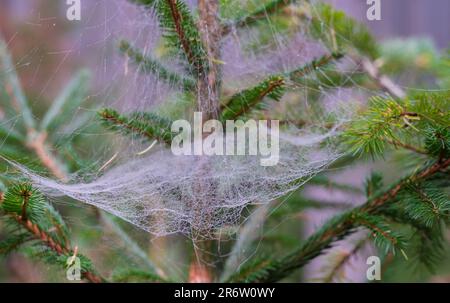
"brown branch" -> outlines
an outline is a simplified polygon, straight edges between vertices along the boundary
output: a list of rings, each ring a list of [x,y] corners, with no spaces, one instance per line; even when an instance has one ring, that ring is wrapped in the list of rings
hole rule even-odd
[[[56,177],[62,181],[68,180],[68,177],[64,170],[60,169],[57,161],[51,154],[45,141],[47,136],[46,133],[37,134],[35,130],[30,130],[29,137],[35,138],[28,143],[28,146],[33,150],[40,160],[49,170]],[[70,245],[65,246],[57,242],[44,231],[27,219],[26,214],[26,209],[27,199],[22,206],[22,216],[15,216],[15,220],[20,224],[38,239],[51,249],[60,255],[66,255],[70,253]],[[82,277],[93,283],[100,283],[105,281],[103,278],[89,271],[85,271],[82,273]]]
[[[395,198],[399,191],[405,187],[408,183],[420,181],[427,178],[436,173],[444,169],[448,168],[450,165],[450,159],[442,159],[437,162],[431,166],[410,177],[402,181],[387,192],[383,195],[377,199],[370,201],[364,206],[362,208],[363,211],[372,211],[383,205],[388,201],[393,198]]]
[[[220,45],[222,36],[221,31],[220,22],[218,18],[219,10],[219,5],[218,0],[199,0],[198,4],[199,18],[198,26],[202,42],[205,48],[208,60],[208,73],[199,77],[198,85],[198,108],[203,114],[203,119],[207,120],[218,117],[220,104],[219,100],[220,90],[220,83],[219,79],[220,69],[221,50]]]
[[[22,226],[33,235],[36,239],[41,241],[48,247],[55,252],[60,255],[67,255],[71,254],[71,250],[69,245],[64,245],[55,240],[52,236],[48,235],[45,231],[41,230],[38,225],[21,216],[15,215],[12,217]],[[105,282],[103,278],[92,272],[88,271],[83,271],[82,274],[84,278],[93,283],[98,283]]]
[[[23,202],[21,208],[21,216],[25,221],[27,218],[27,209],[29,202],[30,197],[30,193],[29,192],[25,192],[23,196]]]
[[[406,93],[388,77],[385,75],[381,74],[377,66],[373,62],[366,58],[360,60],[363,69],[369,76],[375,80],[379,86],[388,92],[388,93],[397,98],[402,99],[406,97]]]
[[[178,36],[179,40],[188,60],[188,62],[196,68],[199,74],[203,74],[203,67],[201,64],[197,64],[195,58],[196,56],[191,47],[189,41],[184,32],[182,24],[182,16],[180,12],[177,7],[177,0],[164,0],[168,3],[171,13],[172,19],[174,23],[176,32]]]
[[[365,237],[357,243],[351,250],[347,252],[347,251],[342,252],[342,256],[338,263],[334,266],[330,272],[323,280],[323,282],[328,283],[329,283],[333,282],[333,278],[343,269],[344,265],[348,263],[351,257],[357,254],[357,252],[363,248],[369,238],[370,237]]]
[[[308,64],[305,66],[289,73],[289,78],[294,81],[294,78],[301,78],[312,72],[313,72],[318,69],[326,66],[334,61],[336,61],[344,57],[344,54],[339,52],[333,52],[333,53],[323,56],[318,59],[313,61],[312,64]]]
[[[388,239],[393,245],[397,245],[397,240],[396,238],[389,235],[389,233],[384,231],[380,228],[373,224],[372,224],[366,220],[359,218],[358,221],[363,225],[370,228],[371,229],[380,234],[384,237]]]
[[[63,245],[65,244],[60,243],[51,236],[44,231],[40,229],[40,227],[27,218],[26,213],[26,205],[29,199],[28,195],[24,200],[25,200],[22,207],[22,212],[20,216],[16,214],[10,216],[15,220],[15,221],[33,235],[34,238],[40,241],[45,245],[55,252],[60,255],[67,255],[71,253],[70,244]],[[98,275],[92,272],[88,271],[84,271],[82,274],[84,278],[93,283],[99,283],[104,281],[104,279]],[[4,200],[4,193],[0,191],[0,205]]]
[[[205,50],[208,62],[206,73],[200,73],[198,78],[197,105],[197,110],[202,113],[202,119],[204,122],[210,119],[217,119],[219,115],[219,110],[220,104],[219,100],[220,90],[220,83],[219,78],[220,68],[219,64],[221,56],[220,41],[222,37],[219,19],[219,4],[218,0],[199,0],[198,4],[199,20],[197,25],[202,43]],[[203,252],[210,251],[211,241],[204,241],[199,243],[194,243],[194,258],[190,263],[189,278],[189,282],[211,282],[213,278],[212,270],[207,261],[211,257]],[[210,170],[209,163],[202,163],[202,170],[206,171]],[[197,185],[199,192],[207,192],[202,183]],[[210,213],[201,218],[208,223]],[[202,210],[199,208],[199,215],[202,215]],[[208,201],[201,201],[200,206],[204,203]]]
[[[168,141],[163,140],[163,138],[160,138],[155,136],[151,133],[142,129],[129,124],[114,116],[109,114],[105,111],[100,114],[102,118],[109,121],[113,124],[122,126],[128,130],[134,132],[151,140],[157,139],[159,142],[163,142],[169,145],[171,144],[170,140]]]
[[[276,80],[271,81],[266,89],[260,93],[260,94],[257,98],[256,97],[252,103],[247,104],[248,106],[246,107],[242,106],[238,112],[234,113],[234,115],[233,119],[235,119],[243,115],[246,111],[250,109],[255,105],[260,102],[268,95],[274,91],[278,88],[282,87],[285,83],[285,81],[283,77],[279,77],[281,78]]]
[[[46,143],[47,136],[46,132],[40,133],[33,129],[30,129],[28,133],[28,138],[27,147],[31,149],[36,155],[44,166],[57,178],[63,181],[67,181],[68,177],[65,171],[62,167],[57,158],[53,155],[47,142]]]

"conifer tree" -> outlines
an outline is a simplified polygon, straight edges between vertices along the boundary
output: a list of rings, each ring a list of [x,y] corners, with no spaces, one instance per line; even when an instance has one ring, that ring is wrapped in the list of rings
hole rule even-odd
[[[338,140],[344,156],[330,166],[334,171],[350,165],[391,159],[402,173],[391,176],[387,170],[374,173],[367,179],[363,190],[334,182],[326,172],[314,176],[306,183],[339,190],[364,192],[365,202],[358,206],[347,206],[307,238],[301,239],[286,230],[278,229],[261,237],[252,234],[257,225],[275,226],[291,214],[313,208],[328,207],[324,201],[309,201],[299,194],[258,207],[248,207],[251,214],[247,220],[242,219],[240,230],[234,241],[226,241],[227,257],[217,256],[218,241],[210,240],[200,241],[190,248],[194,254],[187,263],[190,275],[183,278],[172,276],[168,268],[161,268],[134,239],[126,225],[104,211],[89,209],[102,228],[111,230],[128,247],[141,265],[132,267],[124,265],[99,271],[92,260],[83,254],[83,247],[72,244],[73,234],[58,204],[54,203],[29,180],[21,175],[9,173],[6,168],[14,168],[13,163],[21,163],[33,170],[47,171],[54,178],[63,182],[69,180],[70,174],[92,164],[73,148],[87,140],[82,134],[58,138],[66,117],[81,105],[95,108],[95,104],[86,103],[90,73],[83,69],[75,75],[42,116],[35,113],[15,71],[15,65],[4,40],[0,39],[0,84],[6,89],[1,93],[0,105],[7,115],[21,115],[19,124],[0,123],[1,154],[0,193],[1,226],[0,253],[3,257],[16,252],[67,270],[73,257],[81,259],[82,278],[92,282],[179,282],[183,281],[264,282],[292,281],[295,273],[317,257],[333,251],[335,244],[362,230],[367,231],[366,235],[347,256],[330,261],[328,275],[321,281],[333,281],[343,265],[367,243],[374,243],[384,262],[390,259],[403,259],[423,265],[431,272],[441,263],[446,247],[444,234],[449,223],[450,207],[449,191],[450,179],[450,94],[448,90],[448,56],[437,56],[440,68],[430,66],[429,70],[438,80],[440,90],[405,91],[387,76],[396,74],[387,67],[379,67],[375,61],[390,61],[394,56],[380,47],[365,27],[328,5],[306,1],[274,0],[260,1],[256,7],[248,6],[233,15],[234,19],[224,18],[221,10],[227,10],[228,1],[200,0],[195,12],[182,0],[129,0],[135,5],[155,13],[162,31],[166,53],[182,62],[186,73],[180,74],[164,65],[158,57],[147,53],[125,39],[117,42],[117,50],[144,75],[153,75],[192,99],[191,110],[202,112],[204,119],[233,120],[263,116],[272,110],[271,105],[283,103],[287,95],[307,95],[316,111],[320,113],[320,92],[345,87],[361,86],[376,92],[349,122],[343,124]],[[269,26],[292,29],[285,25],[288,18],[305,27],[308,35],[327,46],[329,53],[287,72],[272,74],[254,85],[231,94],[225,90],[222,76],[222,49],[225,36],[251,30],[263,35]],[[186,117],[165,116],[162,112],[143,112],[123,113],[115,108],[100,108],[95,118],[116,135],[170,146],[174,135],[170,129],[173,119]],[[354,62],[359,70],[354,74],[335,67],[346,60]],[[305,115],[299,118],[298,127],[308,127],[316,117]],[[394,158],[398,153],[408,155],[404,161]],[[208,260],[198,261],[196,257],[201,251]],[[197,238],[212,231],[196,230]],[[262,248],[247,256],[260,242]],[[245,255],[247,262],[242,262],[237,255]],[[55,145],[65,147],[56,152]]]

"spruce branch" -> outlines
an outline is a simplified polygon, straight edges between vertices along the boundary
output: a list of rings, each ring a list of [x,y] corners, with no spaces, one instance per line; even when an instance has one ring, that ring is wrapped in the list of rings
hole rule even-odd
[[[305,7],[300,15],[301,18],[309,23],[310,34],[315,38],[324,42],[330,49],[336,50],[343,50],[347,53],[352,53],[352,50],[356,50],[361,56],[365,56],[374,61],[379,55],[379,49],[375,39],[370,33],[366,26],[349,17],[342,11],[334,9],[331,5],[323,3],[319,3],[313,7],[310,3],[305,3]]]
[[[197,30],[193,19],[186,4],[180,0],[166,0],[159,3],[166,3],[170,11],[170,17],[168,16],[166,6],[162,5],[161,8],[162,15],[165,19],[165,24],[169,25],[171,30],[175,30],[179,43],[182,47],[189,63],[193,68],[195,75],[200,76],[206,74],[206,65],[204,62],[206,55],[201,42],[200,36]]]
[[[340,53],[331,53],[333,54],[323,56],[318,59],[311,62],[302,67],[286,73],[279,75],[272,76],[253,87],[244,90],[231,97],[223,106],[221,114],[221,120],[236,119],[252,110],[257,109],[259,104],[260,104],[266,96],[276,101],[280,101],[289,82],[294,84],[298,82],[307,75],[312,73],[332,63],[333,61],[338,60],[344,56]]]
[[[359,214],[377,215],[384,206],[395,199],[399,192],[412,183],[421,182],[450,166],[450,159],[441,159],[433,164],[425,167],[400,181],[385,192],[379,194],[367,200],[365,204],[331,219],[319,230],[307,239],[305,243],[292,253],[279,260],[266,260],[267,265],[255,270],[248,268],[242,270],[234,276],[230,278],[229,282],[275,282],[280,280],[287,276],[295,270],[303,266],[332,246],[333,243],[343,238],[356,230],[356,228],[362,225],[356,220]]]
[[[393,96],[399,99],[405,98],[407,93],[387,76],[381,73],[374,62],[379,56],[379,50],[375,40],[366,27],[347,16],[344,12],[334,9],[331,5],[325,4],[319,4],[312,9],[312,14],[305,13],[301,17],[311,22],[311,33],[313,37],[320,39],[325,38],[325,43],[332,49],[342,49],[353,48],[359,52],[353,55],[351,51],[348,52],[354,59],[362,69],[366,73],[383,89]],[[323,31],[329,32],[324,36]]]
[[[295,83],[300,80],[307,75],[312,73],[333,63],[339,60],[344,57],[344,54],[340,52],[334,52],[328,55],[325,55],[298,69],[294,70],[290,72],[286,75],[289,80]]]
[[[398,140],[386,139],[386,142],[395,147],[401,147],[407,150],[409,150],[418,154],[425,155],[429,155],[429,154],[426,150],[419,148],[416,147],[410,144],[405,143]]]
[[[63,181],[67,180],[67,175],[66,168],[64,165],[53,153],[50,146],[47,141],[47,132],[38,132],[34,129],[30,129],[28,133],[28,138],[26,146],[34,152],[41,162],[54,176]]]
[[[242,28],[254,25],[257,22],[261,20],[265,20],[269,15],[281,12],[284,8],[291,4],[295,3],[299,0],[272,0],[264,5],[260,8],[254,11],[239,19],[228,24],[224,24],[222,27],[222,34],[226,35],[231,32],[233,27],[238,28]]]
[[[412,229],[408,246],[408,251],[409,259],[418,265],[424,265],[429,272],[434,272],[435,267],[445,254],[445,239],[444,235],[445,223],[448,222],[448,209],[443,217],[433,211],[434,207],[429,208],[429,201],[424,201],[416,196],[409,190],[404,190],[398,197],[396,202],[384,208],[382,212],[389,220],[396,223],[410,226]],[[448,195],[444,195],[440,194],[435,204],[438,205],[447,205],[443,207],[448,208],[450,201]],[[428,187],[435,182],[430,177],[421,187]],[[436,190],[433,185],[431,189]],[[421,213],[423,217],[416,214]],[[393,258],[387,258],[388,261]]]
[[[64,165],[58,158],[54,156],[47,138],[47,130],[54,130],[63,120],[58,117],[63,116],[79,105],[84,99],[86,91],[86,84],[89,79],[89,75],[86,71],[82,70],[74,77],[66,87],[58,96],[50,108],[46,113],[38,131],[35,127],[36,123],[24,122],[28,125],[27,132],[27,136],[23,137],[18,134],[16,136],[13,130],[9,130],[5,137],[16,140],[18,145],[24,145],[33,151],[41,162],[54,176],[63,181],[68,180],[68,176]],[[51,207],[47,206],[45,210],[46,213],[51,213],[48,219],[54,224],[46,224],[45,227],[41,221],[39,226],[27,217],[29,213],[34,216],[44,209],[41,205],[32,211],[28,211],[28,200],[24,199],[21,209],[20,216],[14,217],[17,222],[45,244],[51,249],[61,256],[70,253],[70,247],[66,247],[64,243],[68,243],[68,236],[60,230],[65,228],[59,214]],[[27,106],[26,101],[12,66],[10,66],[11,71],[7,71],[12,78],[12,83],[16,84],[16,88],[11,95],[12,100],[19,98],[18,106],[22,106]],[[45,232],[52,229],[56,229],[61,235],[60,239],[56,241]],[[84,274],[86,278],[92,282],[100,282],[101,280],[92,273],[87,270]],[[6,49],[1,49],[1,54],[8,64],[10,59]],[[8,208],[12,204],[5,203],[4,207],[10,211],[14,210]],[[28,118],[24,114],[23,119],[34,119],[31,115]],[[20,111],[27,111],[21,107]],[[31,204],[35,207],[37,203]],[[3,199],[3,192],[0,197]],[[0,39],[0,44],[4,41]]]
[[[369,107],[359,118],[352,121],[344,134],[344,138],[350,149],[355,154],[362,154],[366,153],[375,157],[383,154],[386,144],[384,143],[391,143],[395,146],[401,146],[422,154],[434,155],[419,147],[411,146],[401,139],[413,136],[418,137],[425,137],[425,145],[431,148],[431,144],[436,144],[434,154],[437,152],[445,152],[446,141],[445,130],[447,127],[449,116],[448,112],[450,103],[445,98],[449,95],[444,93],[439,95],[433,94],[430,96],[420,96],[416,98],[401,100],[396,100],[389,98],[375,97],[371,98]]]
[[[128,41],[122,40],[119,46],[121,52],[131,59],[132,62],[137,65],[140,72],[148,74],[149,73],[153,74],[160,79],[165,81],[171,85],[181,86],[184,90],[188,91],[192,91],[196,89],[196,84],[194,80],[187,78],[183,77],[176,73],[170,71],[160,63],[156,60],[142,53],[139,49],[132,46]]]
[[[400,234],[392,230],[392,229],[385,221],[384,217],[373,215],[366,213],[360,212],[356,212],[353,218],[355,225],[365,227],[371,231],[371,235],[374,239],[374,243],[381,249],[384,254],[387,254],[391,252],[395,255],[396,249],[399,249],[406,258],[406,255],[404,251],[405,246],[406,246],[404,237]]]
[[[231,97],[224,107],[221,113],[221,119],[222,121],[234,119],[240,117],[253,109],[267,96],[277,101],[279,101],[283,95],[284,91],[285,79],[281,76],[273,76],[255,86],[255,87],[244,90]]]
[[[54,130],[62,121],[59,117],[76,107],[84,100],[84,96],[86,92],[86,84],[89,79],[89,75],[86,71],[82,70],[73,78],[65,89],[61,92],[45,115],[40,127],[39,132],[34,126],[29,126],[26,138],[12,136],[33,151],[44,166],[56,177],[63,182],[69,179],[64,165],[58,158],[54,156],[47,138],[47,130]],[[15,217],[16,221],[22,225],[38,239],[42,241],[51,249],[61,255],[69,253],[71,248],[64,246],[64,242],[68,243],[68,237],[64,236],[59,243],[47,236],[45,231],[55,227],[58,231],[62,226],[62,219],[58,220],[59,214],[51,208],[47,207],[47,212],[53,212],[52,217],[54,223],[44,227],[32,224],[32,221],[26,219],[28,213],[35,215],[41,208],[28,212],[26,200],[24,200],[24,204],[20,217]],[[86,271],[84,276],[92,282],[102,282],[94,273]],[[19,86],[15,92],[19,97],[24,95]],[[123,237],[125,233],[118,233],[118,235]],[[148,113],[145,117],[152,117]],[[13,135],[14,131],[8,131]]]
[[[154,9],[160,22],[160,27],[164,29],[164,36],[169,45],[172,49],[177,50],[181,47],[184,57],[189,65],[187,69],[198,79],[202,77],[206,74],[208,67],[206,60],[207,56],[202,44],[200,36],[193,17],[187,5],[181,0],[130,0],[131,2]]]
[[[100,119],[104,122],[106,126],[113,130],[122,132],[126,134],[136,134],[148,140],[157,140],[169,144],[171,143],[172,134],[170,129],[171,121],[151,113],[135,113],[128,117],[121,115],[114,109],[104,109],[98,112]]]
[[[42,221],[47,207],[47,203],[43,198],[43,196],[28,183],[11,186],[6,193],[1,195],[0,204],[3,211],[8,215],[33,237],[34,239],[39,241],[60,257],[66,257],[66,259],[74,255],[74,251],[70,249],[70,244],[62,242],[53,235],[51,235],[41,227]],[[102,277],[92,271],[83,271],[82,276],[91,282],[96,283],[105,281]],[[24,243],[24,240],[21,243],[16,241],[14,245],[17,246]],[[20,239],[25,239],[25,236],[19,235]],[[58,225],[54,227],[58,230]]]
[[[450,209],[450,201],[448,195],[431,184],[423,183],[425,184],[410,184],[408,190],[402,196],[402,200],[405,201],[404,210],[407,215],[413,220],[419,222],[427,228],[431,228],[439,224],[440,224],[440,219],[448,216]]]

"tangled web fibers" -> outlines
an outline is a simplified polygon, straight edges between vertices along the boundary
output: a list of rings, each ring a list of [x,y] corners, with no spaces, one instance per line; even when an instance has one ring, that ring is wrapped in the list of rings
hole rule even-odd
[[[117,216],[156,236],[161,236],[173,233],[182,233],[190,236],[199,235],[205,238],[214,238],[218,228],[238,223],[243,209],[252,204],[267,203],[294,190],[339,157],[336,147],[333,143],[339,122],[335,129],[309,131],[287,130],[280,134],[280,155],[278,165],[266,167],[260,165],[260,156],[176,156],[167,148],[154,148],[144,156],[125,156],[126,160],[108,168],[103,174],[81,179],[77,177],[66,183],[58,182],[41,176],[19,165],[11,163],[24,173],[47,196],[66,196],[97,207]],[[251,31],[240,39],[238,35],[231,35],[224,40],[224,81],[233,92],[258,83],[269,75],[291,71],[311,61],[317,56],[326,52],[325,47],[311,42],[300,32],[292,38],[273,33],[277,47],[261,54],[243,50],[248,43],[259,42],[258,36]],[[107,107],[121,108],[127,111],[145,111],[164,102],[172,86],[159,86],[159,77],[144,75],[137,69],[128,71],[127,58],[113,56],[102,59],[106,68],[98,69],[96,61],[94,68],[96,77],[102,79],[98,94],[109,100],[116,100]],[[157,29],[156,18],[152,12],[142,12],[125,1],[98,1],[111,8],[113,18],[91,18],[95,20],[109,20],[102,28],[109,29],[97,44],[80,41],[80,45],[100,45],[105,48],[123,35],[136,46],[147,51],[155,50],[161,33]],[[98,27],[87,24],[84,34],[91,30],[99,35]],[[181,70],[175,62],[173,68],[177,73]],[[91,55],[95,49],[82,49]],[[337,113],[338,121],[343,122],[342,114]],[[133,142],[126,141],[127,145],[133,146]],[[299,90],[304,87],[297,84]]]
[[[157,149],[148,156],[129,160],[110,169],[102,175],[88,182],[73,182],[65,184],[40,176],[14,163],[46,196],[67,196],[102,209],[123,219],[156,236],[161,236],[173,233],[183,233],[190,236],[195,234],[205,238],[212,238],[218,228],[238,223],[242,210],[250,204],[265,203],[282,196],[298,187],[339,157],[335,147],[329,143],[336,134],[334,129],[321,134],[304,134],[293,140],[292,135],[280,134],[280,144],[279,163],[274,166],[260,166],[260,156],[174,156],[170,149]]]

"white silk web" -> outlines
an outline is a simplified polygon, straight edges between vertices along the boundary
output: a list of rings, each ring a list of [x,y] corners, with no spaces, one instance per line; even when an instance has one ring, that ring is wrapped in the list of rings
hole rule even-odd
[[[48,196],[66,196],[100,208],[117,216],[152,234],[159,236],[180,232],[192,236],[200,232],[202,237],[211,238],[219,228],[238,223],[243,209],[252,204],[267,203],[296,189],[339,157],[340,153],[334,140],[338,133],[339,125],[348,120],[351,106],[341,107],[340,90],[329,91],[318,86],[317,93],[322,94],[321,100],[327,101],[323,116],[317,118],[312,126],[300,129],[293,127],[280,132],[280,161],[275,167],[261,167],[259,157],[249,156],[174,156],[171,151],[162,147],[154,147],[143,156],[135,153],[148,147],[130,138],[122,138],[116,133],[113,140],[103,140],[93,148],[92,158],[95,162],[108,164],[101,173],[73,177],[69,183],[63,183],[44,177],[13,163]],[[166,110],[174,100],[180,99],[181,87],[161,81],[157,75],[143,75],[128,59],[115,51],[119,39],[125,38],[151,56],[157,57],[161,33],[153,13],[121,0],[101,0],[90,3],[82,9],[89,17],[80,24],[78,41],[67,51],[69,55],[86,55],[96,80],[94,96],[105,106],[118,108],[122,113],[163,109],[172,114],[173,109]],[[263,47],[257,50],[253,47],[264,39],[253,30],[238,32],[233,30],[224,40],[222,54],[224,91],[234,93],[258,83],[269,75],[290,71],[330,52],[319,42],[312,42],[300,28],[296,35],[283,35],[271,26],[271,39],[277,47]],[[270,104],[279,119],[296,124],[296,112],[308,111],[308,100],[301,84],[297,83],[296,92],[288,95],[278,104]],[[180,63],[172,58],[168,59],[163,56],[162,61],[170,69],[185,76]],[[82,133],[85,127],[93,122],[77,128],[68,128],[67,132]],[[291,110],[287,106],[294,106],[300,99],[304,104]],[[314,73],[305,77],[305,82],[318,76]],[[340,66],[330,68],[344,68],[353,62],[345,62]],[[333,117],[334,126],[329,126],[329,116]],[[91,135],[103,139],[104,133]],[[113,155],[119,155],[116,160],[109,163]],[[191,7],[195,9],[195,1],[189,1]]]
[[[278,165],[271,167],[262,167],[258,157],[253,156],[174,156],[168,149],[160,149],[145,157],[133,159],[112,168],[103,175],[87,183],[65,184],[37,175],[17,165],[45,195],[52,196],[64,195],[100,208],[117,216],[157,236],[179,232],[189,235],[201,234],[201,237],[215,237],[214,233],[218,228],[238,223],[242,210],[250,204],[267,203],[297,188],[339,156],[332,146],[319,148],[317,137],[296,137],[301,144],[281,138],[280,159]]]

